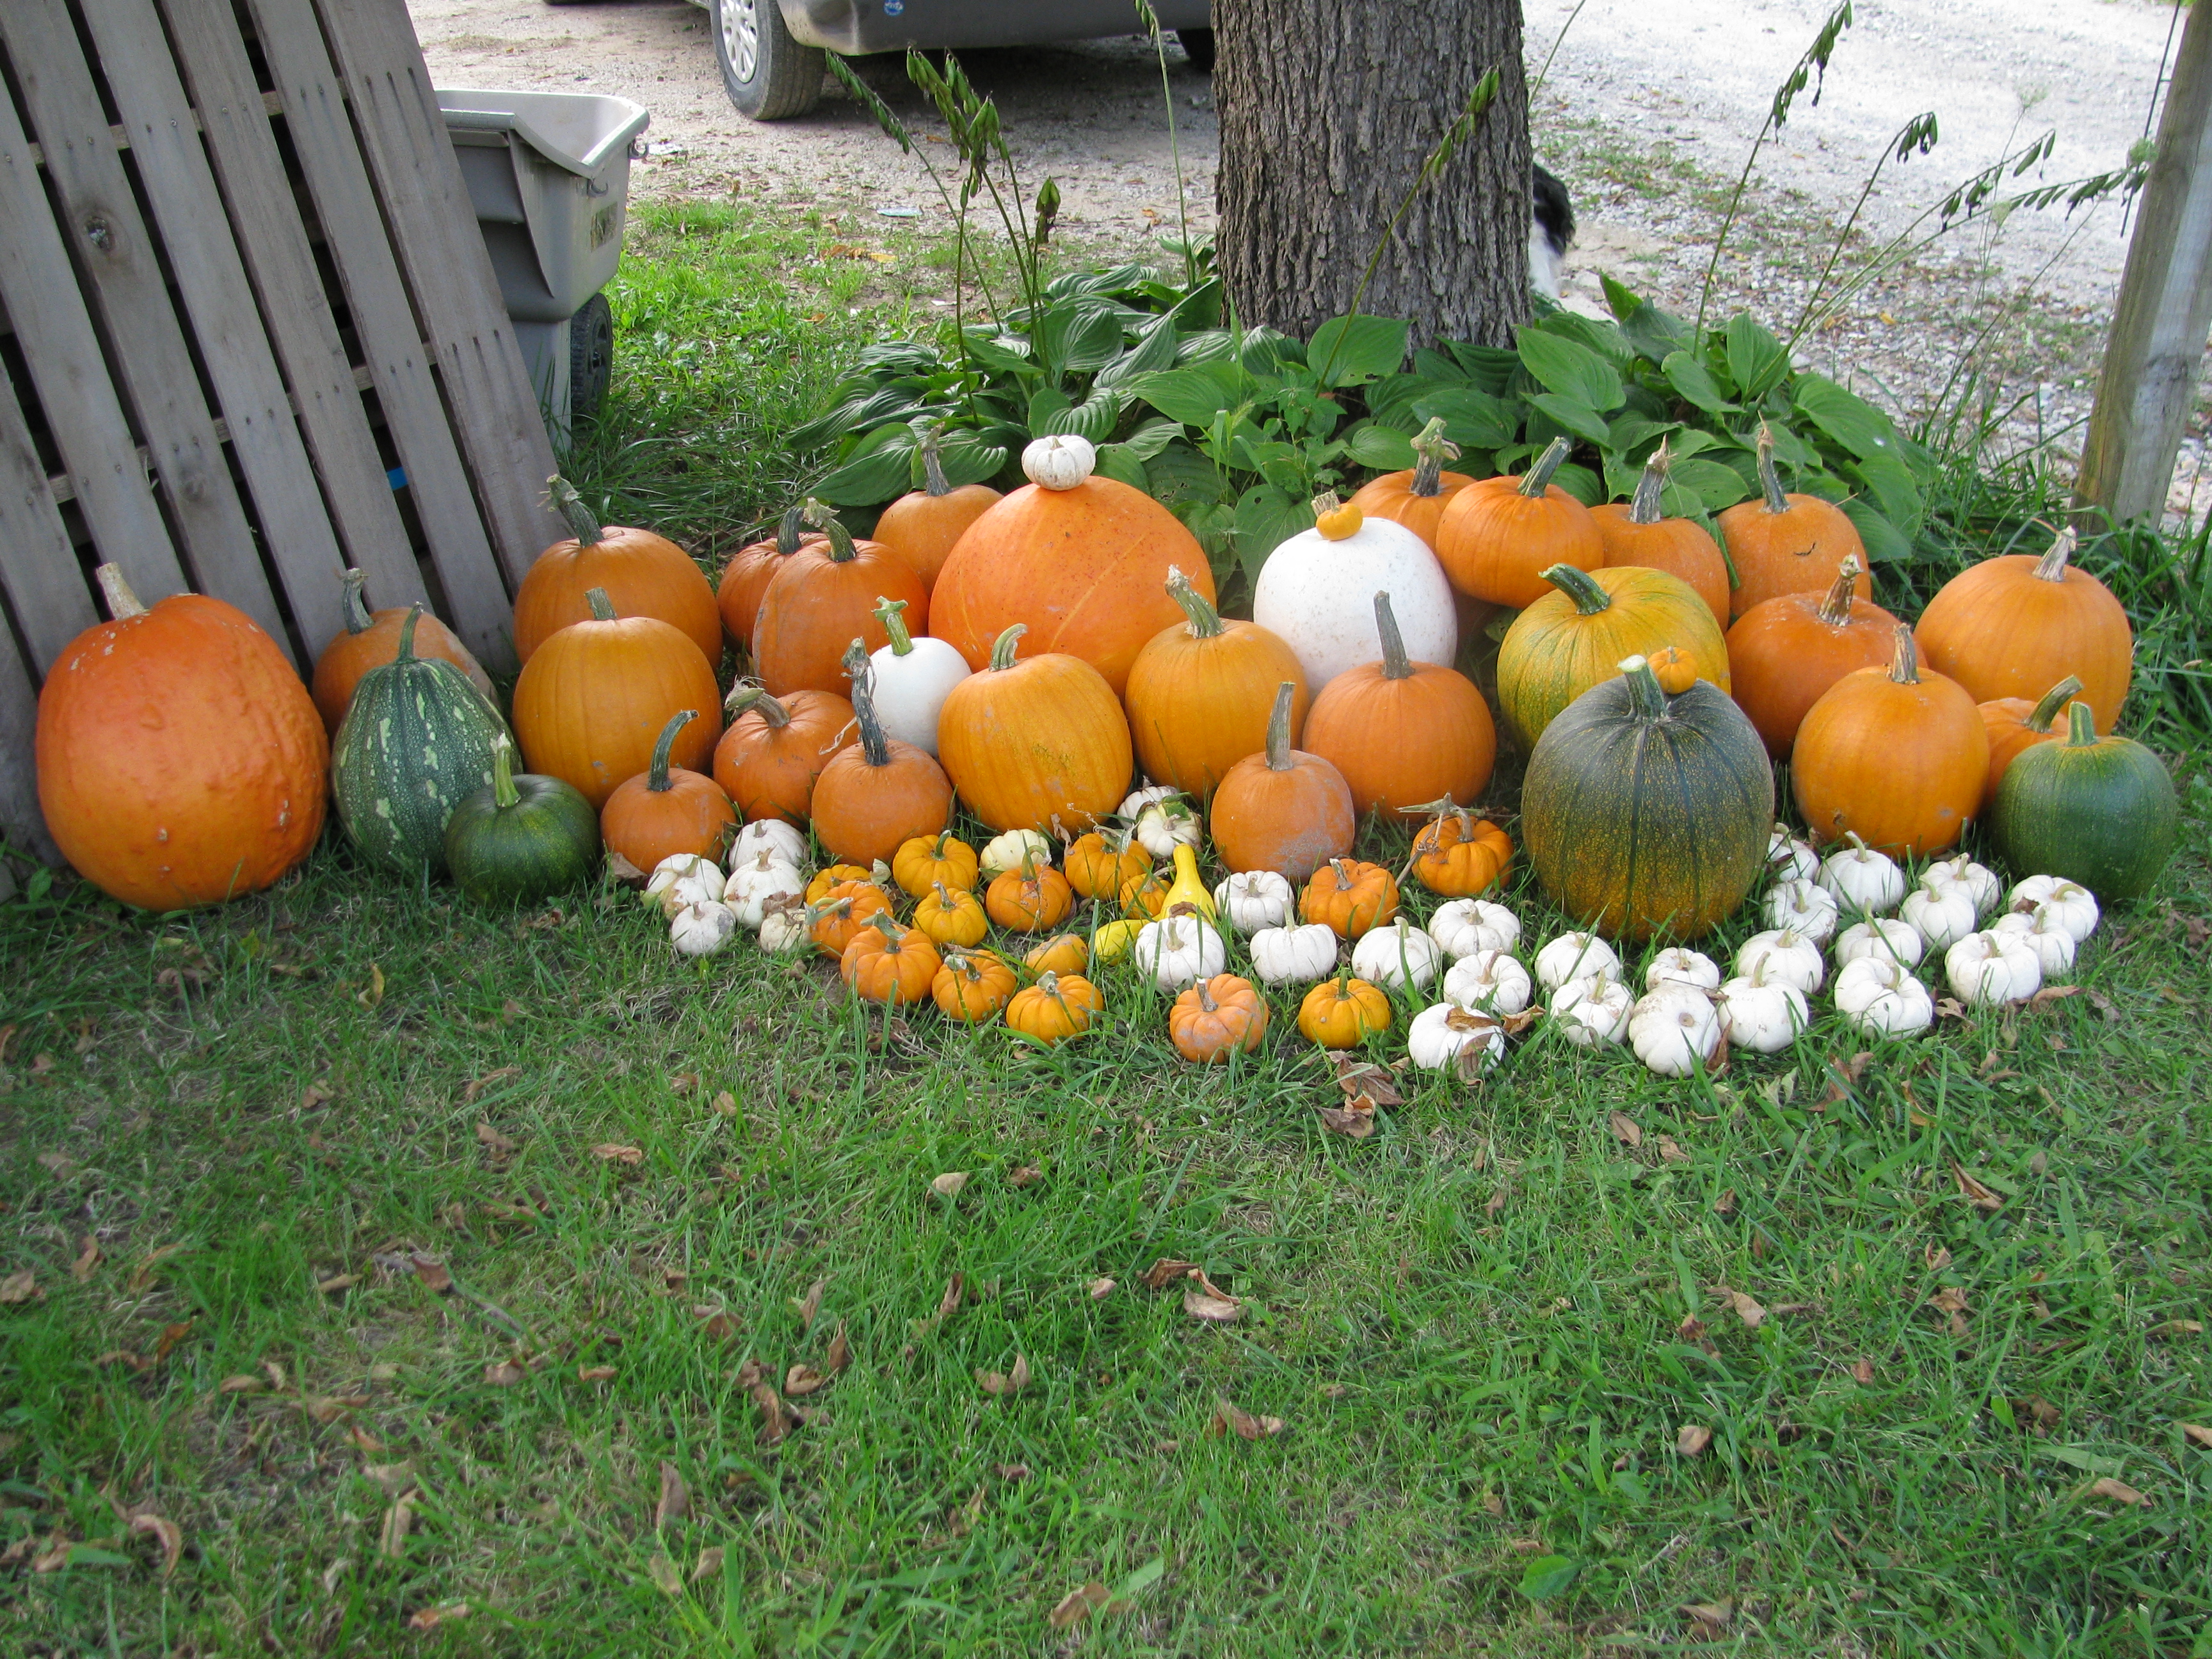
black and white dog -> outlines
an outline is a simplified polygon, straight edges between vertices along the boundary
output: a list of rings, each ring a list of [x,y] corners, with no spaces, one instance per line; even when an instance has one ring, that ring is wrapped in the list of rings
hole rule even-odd
[[[1575,222],[1571,199],[1563,183],[1539,163],[1532,167],[1532,218],[1529,235],[1528,264],[1530,287],[1555,303],[1559,301],[1564,257],[1574,240]]]

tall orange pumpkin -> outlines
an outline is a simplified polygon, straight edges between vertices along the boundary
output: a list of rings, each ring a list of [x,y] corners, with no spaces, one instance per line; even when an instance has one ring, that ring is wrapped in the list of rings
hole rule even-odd
[[[591,618],[553,634],[524,666],[514,687],[513,723],[530,772],[561,778],[599,809],[622,782],[647,770],[659,734],[675,713],[686,708],[702,711],[702,718],[683,728],[672,750],[673,763],[692,771],[706,771],[720,728],[719,689],[714,670],[693,641],[665,622],[649,617],[618,617],[605,591],[594,587],[587,596]]]
[[[1433,417],[1412,441],[1418,462],[1413,469],[1387,473],[1372,479],[1352,495],[1348,504],[1359,508],[1364,517],[1389,520],[1413,532],[1435,550],[1441,517],[1455,495],[1477,481],[1468,474],[1443,471],[1443,461],[1457,459],[1460,447],[1443,437],[1443,419]]]
[[[1761,495],[1723,510],[1717,520],[1736,581],[1730,593],[1729,617],[1740,618],[1753,606],[1784,594],[1804,592],[1825,592],[1834,580],[1845,557],[1856,557],[1862,570],[1856,589],[1861,598],[1871,598],[1871,581],[1864,574],[1868,557],[1857,530],[1842,509],[1818,496],[1783,491],[1776,467],[1772,433],[1763,424],[1754,447]]]
[[[1114,812],[1128,787],[1133,757],[1129,730],[1120,704],[1099,672],[1081,659],[1065,653],[1046,653],[1017,661],[1017,647],[1028,629],[1017,622],[997,640],[983,670],[957,684],[946,698],[939,721],[939,758],[969,811],[996,831],[1026,829],[1075,832]]]
[[[1145,646],[1130,670],[1125,697],[1138,763],[1147,779],[1176,787],[1204,801],[1237,760],[1262,750],[1277,686],[1287,678],[1297,686],[1291,718],[1293,743],[1304,720],[1308,696],[1298,659],[1286,641],[1251,621],[1224,621],[1210,601],[1171,567],[1166,587],[1188,620],[1164,629]]]
[[[365,574],[356,568],[344,571],[342,605],[345,627],[325,646],[315,665],[311,690],[327,732],[334,735],[362,675],[396,659],[400,628],[414,607],[392,607],[371,614],[364,600]],[[471,653],[442,623],[425,611],[419,616],[412,647],[416,657],[444,659],[460,670],[488,700],[496,701],[492,682]]]
[[[955,544],[972,523],[1002,499],[1000,492],[981,483],[951,487],[943,470],[936,426],[933,422],[922,434],[920,445],[925,474],[925,488],[898,497],[882,510],[873,533],[875,540],[898,556],[914,569],[927,590],[932,590]]]
[[[2120,724],[2131,677],[2133,634],[2124,609],[2102,582],[2070,562],[2076,539],[2069,527],[2043,555],[2003,555],[1983,561],[1951,579],[1929,603],[1915,630],[1929,665],[1961,684],[1978,701],[2039,697],[2046,688],[2069,673],[2082,680],[2081,700],[2088,703],[2100,726],[2109,732]]]
[[[1358,823],[1351,789],[1341,772],[1327,758],[1291,747],[1290,725],[1297,684],[1286,679],[1279,685],[1265,751],[1238,762],[1216,790],[1208,825],[1219,856],[1232,872],[1269,870],[1301,883],[1328,861],[1350,854]]]
[[[1951,848],[1982,804],[1989,769],[1989,743],[1978,708],[1963,688],[1945,676],[1919,669],[1913,630],[1900,623],[1894,630],[1892,663],[1886,668],[1863,668],[1841,678],[1813,707],[1800,726],[1791,754],[1791,779],[1798,808],[1816,842],[1827,845],[1855,834],[1868,845],[1897,856],[1926,857]]]
[[[1661,501],[1672,456],[1664,439],[1650,459],[1629,503],[1608,503],[1592,509],[1604,549],[1604,564],[1608,567],[1634,566],[1664,570],[1689,584],[1706,603],[1719,627],[1725,629],[1729,619],[1730,582],[1728,562],[1711,535],[1692,519],[1664,517]]]
[[[592,589],[604,590],[621,617],[657,618],[687,635],[711,667],[720,664],[723,629],[714,589],[690,556],[673,543],[646,529],[601,526],[567,482],[556,475],[547,481],[555,504],[572,527],[573,538],[548,547],[532,565],[515,596],[514,640],[518,658],[525,665],[553,633],[592,617],[586,595]]]
[[[682,728],[697,719],[696,711],[686,709],[672,714],[658,738],[646,772],[623,781],[600,810],[604,845],[639,869],[651,872],[665,857],[682,853],[718,860],[740,821],[727,794],[712,775],[671,766],[671,750]]]
[[[732,692],[725,707],[733,719],[714,749],[712,767],[714,776],[748,821],[770,816],[800,827],[808,822],[814,784],[833,755],[851,740],[853,707],[846,698],[827,692],[799,690],[780,700],[757,686],[742,686]]]
[[[1551,590],[1541,572],[1562,562],[1586,571],[1598,568],[1606,561],[1603,540],[1588,507],[1551,480],[1570,451],[1567,439],[1558,438],[1522,476],[1482,479],[1460,490],[1441,514],[1434,550],[1455,587],[1474,598],[1518,610],[1530,605]]]
[[[805,503],[793,504],[781,515],[775,535],[742,546],[726,563],[718,585],[717,603],[724,628],[736,645],[749,650],[762,599],[781,562],[805,545],[826,544],[827,538],[818,532],[807,532],[804,522]]]
[[[1416,815],[1444,797],[1471,801],[1480,797],[1491,775],[1496,755],[1496,732],[1488,707],[1473,683],[1449,667],[1409,660],[1386,592],[1373,600],[1383,659],[1340,673],[1325,687],[1307,716],[1304,740],[1308,750],[1333,762],[1350,788],[1355,811]]]
[[[2070,712],[2070,703],[2084,688],[2079,678],[2069,675],[2033,703],[2022,697],[1984,701],[1979,706],[1990,750],[1985,801],[1993,803],[2004,775],[2019,754],[2039,744],[2063,740],[2068,734],[2052,729],[2062,710]],[[2091,705],[2093,728],[2094,711]]]
[[[1180,617],[1164,586],[1170,568],[1188,571],[1193,586],[1211,602],[1216,595],[1205,553],[1184,526],[1150,495],[1113,479],[1091,476],[1096,451],[1080,437],[1054,437],[1031,443],[1023,459],[1032,483],[1012,492],[975,520],[953,548],[932,592],[931,632],[953,644],[980,672],[1005,629],[1018,622],[1027,626],[1035,651],[1077,656],[1097,670],[1118,698],[1142,647]]]
[[[1856,556],[1846,556],[1827,593],[1795,592],[1768,599],[1745,612],[1727,632],[1727,649],[1734,682],[1730,694],[1752,720],[1772,758],[1788,756],[1801,722],[1816,701],[1844,674],[1863,668],[1886,666],[1891,657],[1898,618],[1856,592],[1862,574]]]
[[[52,838],[76,872],[112,896],[149,910],[171,911],[219,902],[270,886],[307,856],[318,839],[325,813],[329,742],[313,701],[280,647],[244,613],[216,599],[180,593],[145,608],[131,592],[118,565],[97,570],[113,621],[84,630],[56,658],[40,695],[34,748],[40,803]]]
[[[953,788],[939,763],[917,746],[887,738],[876,717],[872,692],[873,672],[862,644],[849,647],[845,665],[851,677],[852,701],[860,741],[836,752],[815,781],[812,799],[813,826],[817,839],[836,858],[864,867],[890,861],[901,844],[913,837],[935,835],[949,823],[953,807]]]
[[[870,653],[890,642],[878,609],[884,600],[903,600],[910,625],[919,631],[928,618],[929,597],[920,578],[904,562],[874,541],[855,541],[827,507],[810,501],[808,518],[826,533],[827,543],[803,547],[780,563],[764,591],[750,644],[761,680],[771,693],[779,696],[801,689],[836,692],[847,684],[843,659],[852,640],[862,640]]]

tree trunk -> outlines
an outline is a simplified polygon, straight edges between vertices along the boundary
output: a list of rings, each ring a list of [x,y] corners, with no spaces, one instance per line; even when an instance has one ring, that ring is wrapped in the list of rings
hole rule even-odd
[[[1410,319],[1415,344],[1446,338],[1510,346],[1513,325],[1526,319],[1531,166],[1518,0],[1214,0],[1220,154],[1218,182],[1219,263],[1240,320],[1304,337],[1326,319],[1343,314],[1391,216],[1486,69],[1498,70],[1500,94],[1468,141],[1414,201],[1359,304],[1362,313]]]

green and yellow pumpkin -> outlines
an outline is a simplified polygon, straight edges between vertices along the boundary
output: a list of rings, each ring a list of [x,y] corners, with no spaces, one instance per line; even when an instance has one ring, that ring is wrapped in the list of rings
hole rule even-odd
[[[2089,706],[2077,701],[2068,705],[2069,731],[2064,741],[2034,744],[2014,757],[1998,787],[1989,827],[2002,856],[2017,873],[2049,873],[2077,882],[2105,901],[2140,897],[2150,890],[2173,850],[2179,823],[2177,795],[2166,768],[2149,749],[2124,737],[2097,737]]]
[[[1688,658],[1698,678],[1711,682],[1724,694],[1731,690],[1728,651],[1720,626],[1695,588],[1678,576],[1644,566],[1610,567],[1588,571],[1560,563],[1540,573],[1554,589],[1523,611],[1504,635],[1497,662],[1498,696],[1502,714],[1524,748],[1534,744],[1555,717],[1585,691],[1618,676],[1620,662],[1632,654],[1649,658],[1671,646]]]

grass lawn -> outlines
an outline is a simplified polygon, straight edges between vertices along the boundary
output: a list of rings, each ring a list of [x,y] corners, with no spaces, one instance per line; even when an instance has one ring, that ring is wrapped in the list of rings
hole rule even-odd
[[[1279,997],[1264,1052],[1231,1069],[1188,1067],[1165,1042],[1164,1001],[1124,966],[1103,971],[1111,1029],[1057,1051],[852,1005],[828,963],[773,963],[745,945],[694,968],[621,890],[505,915],[366,875],[334,839],[279,890],[209,913],[151,920],[71,889],[0,908],[0,1653],[606,1655],[1629,1653],[2212,1656],[2212,1452],[2182,1425],[2211,1425],[2212,779],[2183,757],[2184,845],[2154,899],[2112,911],[2079,965],[2082,994],[1867,1048],[1828,1013],[1788,1053],[1679,1084],[1538,1030],[1480,1087],[1410,1073],[1370,1139],[1333,1133],[1316,1109],[1342,1099]],[[805,468],[775,443],[859,349],[928,307],[931,249],[821,261],[826,228],[658,210],[641,215],[620,294],[617,403],[576,468],[589,489],[714,552],[767,518]],[[1198,1265],[1243,1314],[1210,1323],[1144,1276],[1160,1258]],[[1522,877],[1512,895],[1531,948],[1560,925]],[[1087,1583],[1103,1606],[1062,1630],[1053,1610]]]

